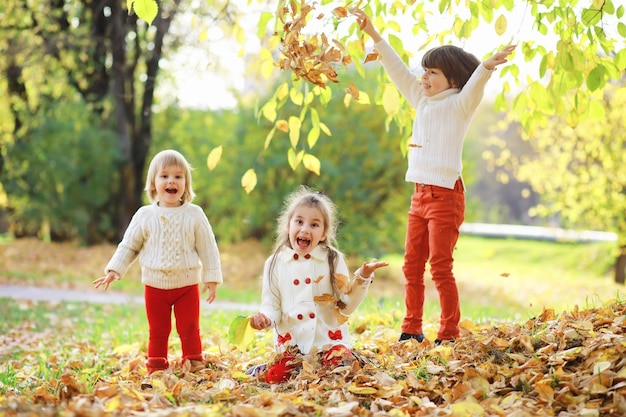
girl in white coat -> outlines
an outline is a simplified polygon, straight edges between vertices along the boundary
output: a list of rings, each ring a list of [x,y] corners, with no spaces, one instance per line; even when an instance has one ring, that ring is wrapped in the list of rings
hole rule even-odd
[[[374,270],[389,265],[384,262],[363,263],[351,279],[343,254],[335,248],[337,226],[336,209],[329,197],[302,186],[288,197],[278,220],[277,238],[273,254],[265,262],[263,281],[262,302],[259,313],[251,317],[251,326],[258,330],[273,328],[275,347],[279,353],[284,353],[282,361],[269,367],[266,376],[267,382],[281,382],[291,377],[289,362],[294,351],[306,354],[316,351],[322,353],[322,363],[326,366],[337,365],[345,355],[350,355],[350,342],[347,319],[364,298],[372,281]]]

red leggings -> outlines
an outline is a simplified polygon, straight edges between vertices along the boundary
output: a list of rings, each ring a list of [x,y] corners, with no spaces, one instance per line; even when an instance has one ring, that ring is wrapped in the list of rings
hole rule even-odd
[[[431,274],[439,295],[441,310],[440,325],[437,338],[443,340],[456,339],[459,335],[460,307],[458,290],[453,272],[453,252],[459,236],[460,227],[464,219],[465,199],[462,181],[458,179],[454,189],[421,184],[416,184],[409,211],[403,270],[405,277],[405,296],[406,314],[402,326],[402,332],[413,334],[422,333],[424,295],[425,289],[424,278],[426,263],[430,259]]]
[[[176,329],[181,341],[183,360],[203,360],[199,324],[200,307],[199,284],[181,288],[165,290],[147,286],[144,293],[147,316],[149,327],[148,360],[147,364],[149,373],[157,370],[166,369],[169,365],[167,360],[168,356],[168,342],[172,327],[171,314],[173,309],[176,322]]]

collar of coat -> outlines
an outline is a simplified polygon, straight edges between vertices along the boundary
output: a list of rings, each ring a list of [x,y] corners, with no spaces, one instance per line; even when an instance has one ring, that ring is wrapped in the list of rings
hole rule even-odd
[[[328,249],[324,246],[318,245],[310,252],[311,258],[319,261],[323,261],[327,260],[328,254]],[[297,253],[296,251],[286,246],[283,250],[284,256],[286,256],[288,262],[299,262],[304,260],[304,256],[300,256],[298,260],[294,259],[293,255]]]

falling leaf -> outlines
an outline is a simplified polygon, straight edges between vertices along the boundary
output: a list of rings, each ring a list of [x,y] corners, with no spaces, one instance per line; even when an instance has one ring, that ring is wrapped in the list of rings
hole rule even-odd
[[[207,166],[210,171],[212,171],[217,165],[222,155],[222,149],[223,151],[222,145],[219,146],[211,150],[207,158]]]
[[[344,18],[348,16],[348,10],[344,7],[335,7],[332,12],[335,17],[340,18]]]
[[[347,275],[336,273],[335,276],[335,282],[339,291],[340,292],[344,294],[348,294],[350,290],[350,280]]]
[[[380,55],[376,52],[370,52],[372,53],[368,53],[365,58],[364,63],[368,63],[369,62],[378,60],[379,56]]]
[[[246,171],[246,173],[242,176],[241,183],[241,184],[244,189],[248,194],[252,191],[253,191],[256,186],[257,182],[257,178],[255,170],[251,168]]]
[[[355,99],[358,100],[359,98],[359,90],[354,84],[350,82],[349,85],[349,87],[345,89],[345,92],[350,95]]]

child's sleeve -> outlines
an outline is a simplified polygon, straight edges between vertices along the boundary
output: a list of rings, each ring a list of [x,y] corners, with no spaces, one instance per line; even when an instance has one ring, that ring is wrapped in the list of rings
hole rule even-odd
[[[200,225],[196,231],[196,244],[198,248],[198,253],[202,266],[202,282],[215,282],[219,284],[223,284],[220,256],[214,233],[208,219],[200,207],[199,209],[200,215]]]
[[[355,273],[351,279],[348,293],[343,296],[342,299],[346,305],[345,308],[341,310],[341,313],[345,315],[349,315],[353,313],[363,300],[367,294],[368,290],[373,278],[373,274],[369,279],[364,279],[359,275],[360,271],[360,267]],[[348,276],[349,272],[343,256],[342,254],[339,258],[338,267],[338,271],[345,271],[345,275]]]
[[[142,221],[146,212],[144,208],[140,208],[132,218],[125,232],[122,240],[118,245],[116,250],[104,270],[105,275],[112,270],[118,272],[122,278],[129,268],[137,258],[143,246],[143,233],[141,229]]]
[[[281,317],[281,310],[280,291],[275,278],[276,274],[274,272],[274,278],[270,273],[270,267],[273,257],[278,255],[272,255],[265,262],[262,280],[262,300],[260,310],[260,312],[264,314],[275,324],[279,322]],[[274,271],[275,272],[278,266],[275,266]]]
[[[414,107],[416,107],[423,94],[423,90],[421,82],[415,74],[411,72],[404,62],[396,52],[385,40],[382,40],[375,44],[375,48],[381,58],[382,64],[391,80],[407,101]]]

